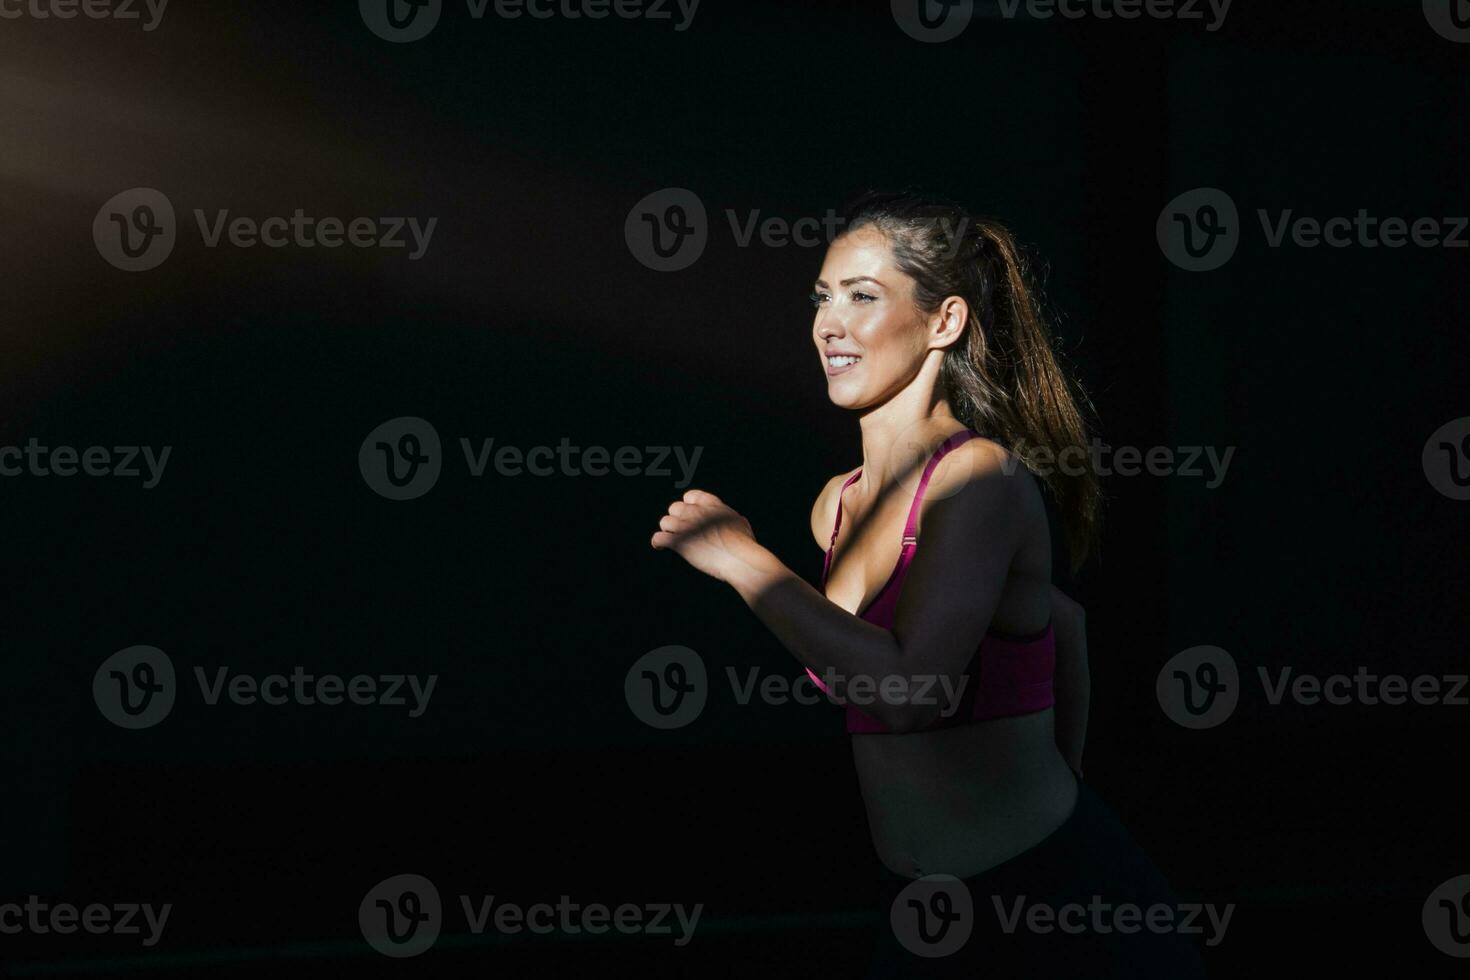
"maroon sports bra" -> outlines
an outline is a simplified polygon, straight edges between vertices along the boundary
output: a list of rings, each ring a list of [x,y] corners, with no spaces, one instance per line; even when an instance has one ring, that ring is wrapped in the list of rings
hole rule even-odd
[[[1032,636],[1013,636],[991,630],[983,637],[966,670],[964,686],[957,706],[945,705],[945,713],[929,729],[945,728],[994,718],[1028,714],[1054,705],[1053,678],[1055,663],[1055,635],[1050,625]],[[916,528],[924,495],[937,463],[952,449],[978,434],[966,429],[948,438],[928,460],[909,511],[898,561],[886,584],[858,616],[891,631],[903,582],[917,543]],[[872,716],[849,702],[846,706],[846,729],[851,734],[889,733],[888,729]],[[842,518],[842,493],[861,476],[861,468],[845,482],[840,492],[835,523],[823,565],[822,582],[824,590]],[[807,673],[822,691],[831,692],[808,667]],[[944,701],[944,690],[936,684],[931,694]]]

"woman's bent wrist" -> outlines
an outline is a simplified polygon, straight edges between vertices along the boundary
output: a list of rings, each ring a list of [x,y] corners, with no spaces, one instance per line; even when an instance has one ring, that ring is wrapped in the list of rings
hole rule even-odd
[[[758,596],[786,577],[794,575],[767,549],[752,540],[733,556],[723,580],[733,587],[749,605],[754,602]]]

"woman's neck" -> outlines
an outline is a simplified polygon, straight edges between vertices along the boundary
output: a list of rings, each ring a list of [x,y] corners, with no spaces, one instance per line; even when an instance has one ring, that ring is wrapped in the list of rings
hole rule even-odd
[[[914,392],[914,384],[891,399],[861,416],[863,458],[860,493],[870,501],[899,484],[912,486],[929,458],[943,441],[966,426],[955,416],[947,401],[930,386],[927,391]]]

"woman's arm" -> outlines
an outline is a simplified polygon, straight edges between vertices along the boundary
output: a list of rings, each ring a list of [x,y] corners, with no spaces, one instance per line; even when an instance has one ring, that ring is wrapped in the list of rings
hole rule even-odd
[[[898,603],[893,631],[873,625],[837,606],[755,541],[747,521],[713,495],[693,489],[671,505],[651,543],[657,548],[672,548],[695,567],[733,586],[752,610],[799,661],[825,681],[834,679],[843,694],[896,733],[929,727],[948,706],[942,692],[957,691],[973,653],[988,628],[1020,540],[1022,522],[1017,520],[1019,482],[1008,478],[1000,448],[973,439],[949,453],[936,468],[921,515],[925,546],[916,550]]]
[[[1059,750],[1069,765],[1080,774],[1088,719],[1090,695],[1090,675],[1087,654],[1084,608],[1054,586],[1052,590],[1053,613],[1052,617],[1056,643],[1056,663],[1054,679],[1055,710],[1055,737]]]

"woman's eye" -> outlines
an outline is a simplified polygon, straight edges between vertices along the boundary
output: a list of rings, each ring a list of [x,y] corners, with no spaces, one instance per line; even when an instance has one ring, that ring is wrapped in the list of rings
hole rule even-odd
[[[813,291],[810,295],[809,298],[813,306],[819,306],[824,301],[830,298],[827,294]]]
[[[852,296],[854,302],[873,302],[877,297],[858,291],[853,291]]]

